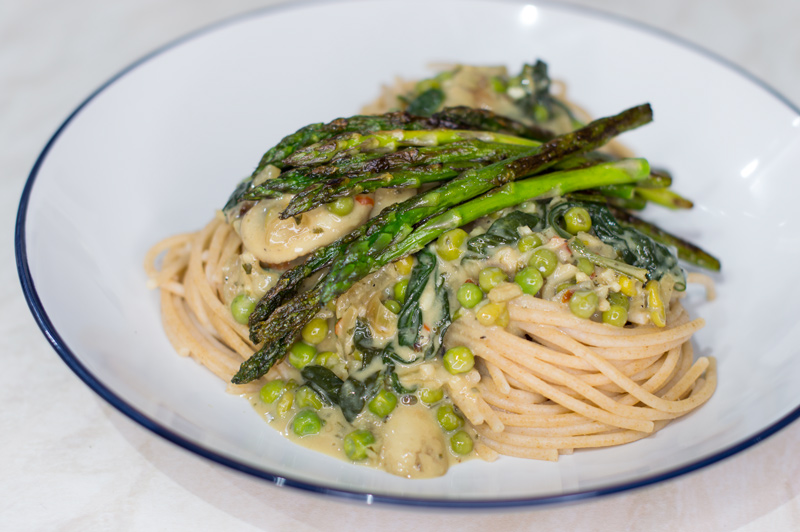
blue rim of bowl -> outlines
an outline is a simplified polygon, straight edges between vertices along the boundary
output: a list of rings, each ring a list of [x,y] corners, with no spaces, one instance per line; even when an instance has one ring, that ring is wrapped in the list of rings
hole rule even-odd
[[[153,58],[182,44],[226,26],[251,18],[267,16],[275,12],[331,3],[325,0],[301,0],[260,9],[234,16],[187,34],[149,53],[122,70],[90,94],[62,123],[44,147],[28,176],[20,201],[15,225],[15,252],[18,273],[24,295],[35,320],[52,347],[74,373],[101,397],[122,413],[140,425],[171,442],[191,452],[237,471],[270,481],[279,486],[287,486],[314,493],[328,495],[370,504],[385,503],[415,507],[432,507],[458,509],[489,509],[518,508],[579,501],[622,492],[658,483],[693,472],[732,456],[769,437],[800,417],[800,405],[781,419],[745,440],[702,459],[672,470],[636,480],[600,488],[553,495],[496,500],[474,499],[461,500],[405,497],[375,494],[334,488],[284,477],[246,464],[194,443],[152,420],[122,399],[85,368],[63,340],[53,325],[37,293],[27,260],[25,224],[29,200],[37,175],[53,145],[71,122],[96,96],[125,75]],[[634,28],[690,50],[728,68],[759,87],[800,116],[800,109],[776,90],[741,67],[702,47],[665,31],[621,16],[582,6],[548,0],[503,0],[507,3],[544,5],[557,10],[571,11]]]

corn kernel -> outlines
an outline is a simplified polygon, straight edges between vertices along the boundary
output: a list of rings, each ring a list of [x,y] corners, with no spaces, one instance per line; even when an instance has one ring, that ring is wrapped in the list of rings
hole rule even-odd
[[[636,281],[624,275],[620,275],[618,281],[620,286],[621,292],[629,297],[634,297],[636,294]]]

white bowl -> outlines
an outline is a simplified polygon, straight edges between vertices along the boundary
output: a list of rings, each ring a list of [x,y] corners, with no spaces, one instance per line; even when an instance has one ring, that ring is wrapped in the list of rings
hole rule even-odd
[[[582,9],[546,3],[396,0],[379,2],[306,3],[254,13],[185,38],[124,70],[83,102],[48,142],[30,175],[20,203],[16,247],[20,278],[33,314],[56,351],[81,379],[119,410],[156,433],[196,453],[233,468],[289,486],[363,500],[438,506],[500,507],[576,499],[622,491],[684,474],[729,456],[761,440],[800,416],[800,288],[790,278],[800,261],[794,181],[800,161],[800,111],[752,77],[708,53],[647,28]],[[707,319],[708,327],[695,336],[697,351],[719,358],[719,388],[708,404],[655,436],[617,448],[579,452],[551,464],[503,457],[495,463],[469,462],[434,480],[407,480],[317,454],[286,441],[255,414],[245,400],[224,393],[224,384],[191,360],[176,356],[162,331],[156,293],[147,290],[141,264],[147,248],[168,234],[199,229],[225,201],[236,182],[251,171],[265,149],[304,124],[353,114],[396,76],[424,77],[428,62],[506,64],[513,70],[539,57],[548,62],[554,77],[567,81],[570,97],[598,117],[647,101],[654,106],[656,122],[623,138],[638,153],[674,172],[676,188],[697,202],[688,214],[649,209],[645,216],[709,249],[723,260],[723,274],[717,275],[719,299],[707,304],[698,290],[690,293],[691,311]]]

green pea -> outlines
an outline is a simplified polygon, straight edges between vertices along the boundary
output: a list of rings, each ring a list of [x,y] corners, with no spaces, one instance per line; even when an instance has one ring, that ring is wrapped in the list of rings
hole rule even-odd
[[[474,307],[483,299],[484,295],[481,289],[476,285],[472,283],[465,283],[457,290],[457,301],[464,307],[470,309]]]
[[[436,246],[437,252],[443,260],[450,261],[458,259],[463,252],[461,248],[468,236],[464,230],[460,229],[454,229],[449,231],[448,231],[439,236]]]
[[[395,284],[393,290],[395,300],[402,304],[405,300],[408,284],[409,281],[406,279],[404,279]]]
[[[328,333],[328,324],[327,320],[320,318],[313,319],[303,327],[301,335],[303,339],[306,343],[314,345],[318,344],[324,340]]]
[[[437,419],[441,427],[447,432],[460,428],[464,423],[462,418],[455,411],[453,406],[449,404],[441,405],[437,410]]]
[[[545,277],[551,275],[555,270],[558,263],[558,259],[555,253],[549,249],[543,248],[534,251],[529,261],[528,265],[536,269]]]
[[[610,308],[602,313],[602,318],[603,322],[617,327],[623,327],[627,321],[627,310],[623,306],[615,305],[611,305]]]
[[[424,388],[419,391],[419,397],[422,402],[428,405],[431,405],[436,403],[443,399],[444,393],[442,388],[430,389],[432,388]]]
[[[316,434],[320,432],[323,423],[317,413],[312,410],[305,409],[307,410],[301,410],[294,418],[291,423],[292,429],[296,435],[301,437]]]
[[[390,391],[384,389],[379,391],[368,404],[368,408],[371,412],[380,417],[384,417],[390,414],[396,406],[398,401],[396,396]]]
[[[446,351],[443,358],[445,368],[452,374],[460,374],[470,371],[474,366],[474,356],[470,349],[464,346],[457,346]]]
[[[576,234],[581,231],[586,232],[590,230],[592,226],[592,223],[590,215],[586,209],[581,207],[571,207],[564,215],[565,229],[572,234]]]
[[[584,257],[579,257],[576,263],[578,270],[587,275],[591,276],[594,272],[594,264],[590,261]]]
[[[371,445],[375,443],[375,437],[369,430],[356,430],[345,436],[343,443],[344,451],[346,455],[350,460],[357,461],[362,460],[367,458],[367,448]]]
[[[527,267],[518,272],[515,276],[514,280],[522,289],[525,294],[534,295],[539,292],[544,282],[542,275],[537,269],[531,267]]]
[[[351,213],[353,210],[355,203],[353,198],[348,196],[335,199],[334,201],[326,205],[327,209],[333,214],[337,216],[345,216]]]
[[[319,410],[323,405],[321,400],[315,391],[308,386],[301,386],[295,393],[295,401],[298,407],[301,408],[310,407]]]
[[[592,291],[577,291],[570,297],[569,305],[571,312],[576,316],[582,318],[588,318],[592,316],[596,310],[598,305],[598,297],[596,293]]]
[[[538,247],[542,245],[542,240],[537,234],[533,234],[522,236],[518,242],[518,248],[520,252],[524,252]]]
[[[507,280],[506,274],[498,267],[489,267],[482,270],[479,274],[479,285],[482,290],[487,293],[493,288]]]
[[[315,364],[323,366],[329,369],[333,369],[341,362],[341,358],[336,352],[330,351],[327,351],[320,353],[316,356],[315,360]]]
[[[608,294],[607,299],[610,305],[614,306],[614,305],[622,307],[627,311],[629,310],[630,306],[630,299],[625,295],[619,292],[612,292]]]
[[[241,324],[248,324],[248,320],[250,315],[253,311],[257,302],[246,294],[239,294],[231,301],[231,311],[235,321]]]
[[[274,402],[282,395],[285,390],[285,384],[283,380],[279,379],[275,379],[265,384],[260,391],[260,397],[263,402],[272,404]]]
[[[316,356],[317,351],[316,348],[303,342],[295,342],[291,347],[288,356],[290,364],[296,368],[301,369],[311,363]]]
[[[384,306],[388,309],[395,314],[399,314],[399,313],[401,309],[401,305],[398,301],[390,299],[385,301],[384,302]]]
[[[451,436],[450,441],[451,448],[454,453],[461,455],[469,454],[473,449],[473,441],[469,434],[463,430],[457,432]]]

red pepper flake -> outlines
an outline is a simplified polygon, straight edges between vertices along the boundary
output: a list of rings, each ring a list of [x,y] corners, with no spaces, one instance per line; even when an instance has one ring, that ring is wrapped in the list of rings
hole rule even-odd
[[[562,294],[561,301],[563,303],[567,303],[571,298],[574,292],[573,290],[567,290]]]
[[[430,328],[427,324],[423,324],[423,328],[425,331],[426,332],[430,332],[431,329]]]
[[[374,201],[371,197],[364,195],[356,195],[355,197],[355,201],[362,205],[368,206],[372,206],[374,205]]]

